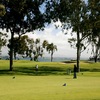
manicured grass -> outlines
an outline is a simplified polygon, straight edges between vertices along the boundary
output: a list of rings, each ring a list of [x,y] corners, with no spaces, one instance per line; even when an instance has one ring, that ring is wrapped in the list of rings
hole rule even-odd
[[[100,100],[100,63],[87,62],[81,61],[80,65],[81,69],[81,73],[77,73],[77,79],[73,79],[73,66],[76,62],[72,63],[66,62],[68,63],[58,62],[40,62],[24,61],[18,60],[20,61],[14,61],[13,69],[12,73],[10,70],[9,72],[9,61],[1,60],[0,61],[0,100]],[[39,66],[39,71],[37,72],[35,71],[35,67],[37,63]],[[67,70],[70,69],[71,69],[72,73],[69,75],[67,75]],[[68,84],[66,85],[68,86],[63,86],[64,83]]]
[[[1,64],[0,65],[1,73],[0,74],[4,74],[3,75],[7,73],[7,76],[9,74],[13,75],[11,74],[24,75],[50,75],[55,74],[55,75],[59,74],[63,74],[67,72],[66,71],[68,67],[66,64],[62,64],[61,62],[40,62],[26,61],[22,60],[16,61],[14,61],[13,67],[13,71],[11,72],[9,72],[9,61],[5,61],[1,60],[0,62]],[[38,63],[39,69],[38,74],[37,72],[36,74],[35,67]]]
[[[15,60],[13,66],[13,70],[11,73],[9,70],[9,61],[5,60],[0,60],[0,74],[2,75],[6,74],[5,75],[11,74],[12,76],[12,74],[23,75],[66,75],[69,68],[71,71],[72,73],[73,71],[73,67],[75,63],[76,65],[76,62],[73,63],[72,61],[72,63],[70,62],[65,63],[61,62],[35,62],[31,61],[19,60]],[[100,62],[96,63],[91,62],[81,61],[80,64],[80,68],[81,72],[87,72],[85,71],[90,72],[100,72]],[[35,68],[35,67],[38,63],[39,68],[38,73],[36,73]]]
[[[66,73],[67,67],[66,65],[59,62],[40,62],[26,61],[21,60],[23,61],[18,60],[20,61],[14,61],[13,67],[13,71],[11,73],[9,70],[9,61],[5,61],[1,60],[0,63],[1,63],[0,66],[0,70],[1,68],[0,73],[1,75],[5,75],[3,74],[8,75],[8,74],[11,75],[9,74],[13,75],[11,74],[24,75],[49,75],[56,74],[54,75],[60,74],[64,74],[65,71]],[[38,63],[39,69],[38,74],[35,70],[35,67]]]
[[[73,79],[72,76],[38,76],[23,76],[17,75],[16,75],[14,80],[13,77],[14,76],[0,76],[0,100],[100,100],[100,77],[86,76],[88,77],[82,76],[78,76],[78,78],[77,79]],[[68,86],[63,86],[64,83],[68,84],[66,85]]]

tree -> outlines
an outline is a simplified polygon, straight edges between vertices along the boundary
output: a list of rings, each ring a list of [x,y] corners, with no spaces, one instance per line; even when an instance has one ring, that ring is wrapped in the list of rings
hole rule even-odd
[[[7,35],[0,32],[0,57],[1,55],[1,51],[2,47],[6,45],[6,39]],[[0,58],[1,60],[1,56]]]
[[[34,39],[32,38],[28,38],[27,40],[27,44],[28,50],[27,51],[27,55],[30,59],[31,62],[33,60],[33,56],[34,46]]]
[[[42,29],[42,31],[44,26],[45,28],[45,23],[48,22],[49,22],[49,18],[46,18],[45,11],[41,10],[41,6],[43,6],[45,1],[46,0],[13,0],[13,3],[12,0],[2,0],[1,3],[5,6],[6,12],[6,14],[2,17],[0,19],[0,28],[5,29],[6,29],[7,33],[9,31],[11,34],[10,55],[10,71],[12,71],[13,65],[13,57],[14,39],[15,35],[18,35],[20,39],[20,36],[25,33],[30,32],[37,29]]]
[[[89,31],[91,31],[91,35],[94,36],[98,36],[100,33],[100,6],[99,8],[100,4],[100,1],[98,0],[91,0],[93,1],[89,0],[88,0],[88,4],[89,16],[88,21],[89,19],[89,23],[88,23],[90,27],[89,26]],[[90,23],[91,23],[91,24],[90,25]]]
[[[89,45],[91,43],[87,43],[84,39],[82,42],[81,40],[80,47],[80,56],[82,52],[84,52]],[[72,48],[77,49],[76,43],[77,45],[77,39],[73,37],[71,38],[70,39],[69,37],[68,42]],[[85,41],[85,42],[84,43],[84,41]]]
[[[7,41],[3,38],[1,38],[3,34],[0,32],[0,57],[1,55],[1,50],[2,46],[4,46],[6,42]],[[0,3],[0,17],[4,16],[5,14],[5,9],[4,5],[1,4],[1,1]],[[1,60],[1,56],[0,58]]]
[[[5,9],[4,5],[0,4],[0,17],[4,16],[6,12],[5,13]]]
[[[96,63],[99,57],[99,62],[100,60],[100,34],[96,39],[97,42],[95,44],[95,50],[96,48],[94,58],[94,59]]]
[[[72,30],[71,34],[76,33],[76,37],[77,35],[76,39],[77,43],[76,42],[77,54],[77,63],[78,73],[80,70],[79,64],[80,58],[80,50],[82,45],[81,44],[83,43],[81,43],[89,34],[86,33],[85,29],[87,29],[86,23],[85,23],[87,19],[87,6],[84,1],[80,0],[58,0],[60,1],[55,0],[54,2],[49,4],[49,8],[47,10],[48,12],[52,11],[51,12],[53,16],[51,16],[54,22],[60,20],[62,24],[61,26],[63,30],[65,30],[67,34],[67,30],[70,29]],[[57,27],[59,27],[58,25]],[[49,14],[48,15],[49,17]]]
[[[86,46],[84,46],[83,41],[87,38],[88,34],[84,31],[87,27],[85,25],[87,24],[83,22],[87,19],[87,7],[85,3],[86,2],[84,2],[80,0],[76,0],[78,1],[73,1],[70,6],[70,8],[72,12],[73,13],[69,16],[70,24],[72,29],[73,30],[71,31],[76,33],[76,39],[77,43],[76,41],[77,55],[77,68],[78,70],[76,71],[80,72],[80,67],[79,63],[80,61],[80,57],[82,48],[83,46],[85,50],[86,48]]]
[[[43,53],[43,48],[41,42],[40,44],[40,39],[38,37],[35,41],[33,38],[28,38],[27,41],[27,46],[28,48],[27,53],[27,57],[29,57],[32,62],[33,58],[34,58],[34,61],[38,61],[39,56],[42,57]],[[45,39],[44,41],[46,41]],[[33,56],[34,56],[35,57],[33,57]]]
[[[23,58],[28,57],[30,58],[30,61],[32,61],[34,57],[34,61],[38,61],[39,56],[42,57],[44,48],[43,46],[44,46],[48,45],[46,44],[47,40],[44,40],[43,43],[40,43],[40,39],[33,40],[35,39],[31,38],[30,38],[26,35],[24,35],[20,37],[20,40],[19,37],[15,37],[14,40],[14,45],[13,43],[14,47],[13,49],[14,53],[14,57],[16,60],[16,56],[17,54],[22,56]],[[10,48],[11,44],[11,40],[9,40],[8,48]]]
[[[43,48],[41,42],[40,44],[40,40],[41,39],[37,38],[34,43],[34,52],[33,50],[34,57],[34,61],[38,61],[39,56],[42,57],[43,53]]]
[[[92,47],[93,57],[95,61],[96,62],[97,62],[97,58],[100,57],[100,6],[99,8],[100,4],[100,1],[98,0],[88,0],[88,8],[89,12],[88,17],[89,15],[88,19],[88,23],[89,21],[88,26],[89,26],[88,30],[91,34],[88,39],[90,43],[91,43],[93,48]]]
[[[44,48],[46,48],[48,44],[48,41],[46,40],[44,40],[42,46]]]
[[[24,57],[28,56],[27,51],[28,53],[28,44],[27,46],[28,36],[26,35],[22,36],[20,38],[18,37],[14,37],[14,41],[13,39],[14,43],[13,46],[14,44],[13,52],[14,50],[13,54],[14,52],[14,58],[16,59],[17,54],[22,55],[22,57]],[[11,46],[11,38],[9,41],[8,47],[10,50]]]
[[[52,43],[50,44],[48,44],[46,48],[47,50],[51,55],[51,63],[53,60],[53,55],[56,50],[57,50],[57,46]]]
[[[92,47],[92,52],[94,61],[97,62],[98,58],[100,58],[100,36],[96,37],[98,36],[94,37],[93,39],[93,36],[89,42],[91,43]]]

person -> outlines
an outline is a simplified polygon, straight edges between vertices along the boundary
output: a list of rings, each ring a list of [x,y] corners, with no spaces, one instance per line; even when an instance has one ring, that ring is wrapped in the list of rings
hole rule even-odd
[[[73,78],[77,78],[76,71],[77,73],[77,68],[75,64],[74,66],[74,74]]]
[[[38,71],[38,65],[36,65],[35,69],[36,67],[36,71]]]

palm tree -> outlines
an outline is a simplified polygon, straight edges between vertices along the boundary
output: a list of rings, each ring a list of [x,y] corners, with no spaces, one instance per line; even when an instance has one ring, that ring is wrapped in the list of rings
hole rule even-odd
[[[52,43],[50,44],[48,44],[46,49],[47,49],[48,52],[51,53],[51,63],[53,60],[53,55],[56,49],[57,52],[57,46]]]
[[[48,44],[48,41],[46,40],[44,40],[42,46],[44,48],[46,48]]]

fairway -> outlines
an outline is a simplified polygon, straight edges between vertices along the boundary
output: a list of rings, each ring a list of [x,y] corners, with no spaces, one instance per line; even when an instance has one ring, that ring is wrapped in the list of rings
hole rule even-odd
[[[81,72],[79,73],[77,73],[77,79],[73,79],[73,65],[76,63],[74,62],[69,62],[65,63],[59,62],[37,62],[18,60],[20,61],[14,61],[13,71],[9,71],[9,61],[1,60],[0,61],[0,100],[100,100],[100,64],[99,62],[97,63],[81,61],[80,64]],[[37,64],[39,65],[39,69],[37,73],[35,69],[34,69]],[[69,74],[67,74],[67,70],[70,69],[71,69],[71,73]],[[64,83],[68,84],[65,86],[63,86]]]
[[[13,76],[0,76],[0,100],[100,100],[100,77],[96,77],[78,76],[78,78],[77,79],[73,79],[72,76],[24,76],[16,75],[14,79],[13,80]],[[68,86],[63,86],[64,83],[68,84],[66,85]]]
[[[0,100],[100,100],[100,0],[0,0]]]

